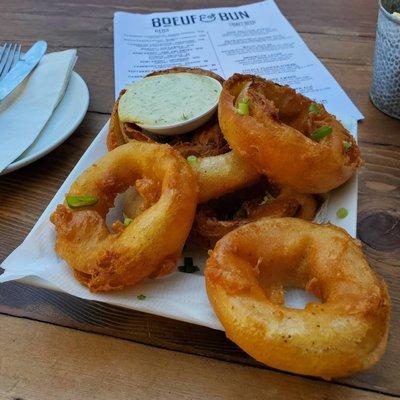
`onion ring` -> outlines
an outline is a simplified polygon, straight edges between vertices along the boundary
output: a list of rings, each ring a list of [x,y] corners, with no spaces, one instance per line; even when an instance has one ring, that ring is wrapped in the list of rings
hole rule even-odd
[[[202,203],[227,193],[244,187],[254,182],[260,177],[256,169],[236,153],[230,150],[223,136],[216,115],[211,121],[187,134],[178,135],[167,143],[179,151],[184,157],[193,156],[197,157],[197,161],[191,165],[197,173],[199,186],[199,202]],[[144,133],[140,127],[133,123],[121,123],[118,116],[118,110],[119,98],[124,94],[125,90],[123,90],[113,107],[107,139],[107,148],[111,150],[132,140],[154,142],[153,138]],[[189,72],[209,76],[223,83],[224,79],[212,72],[196,68],[176,67],[166,70],[154,72],[146,76],[151,76],[170,73]]]
[[[219,122],[223,133],[231,148],[236,151],[259,171],[285,186],[289,186],[302,193],[325,193],[339,186],[348,180],[361,164],[360,152],[355,140],[337,119],[326,111],[323,105],[316,103],[292,89],[252,75],[235,74],[224,83],[219,103]]]
[[[296,373],[320,377],[327,379],[346,376],[365,369],[377,362],[384,352],[387,340],[390,309],[390,301],[386,286],[372,271],[359,245],[343,229],[330,225],[320,225],[294,218],[264,219],[237,228],[219,241],[208,259],[205,272],[207,292],[211,303],[229,338],[257,360],[275,368]],[[301,287],[322,299],[322,304],[309,303],[304,310],[284,307],[284,287]]]
[[[77,209],[70,209],[64,205],[59,205],[50,218],[56,229],[56,251],[72,268],[78,280],[94,292],[115,290],[134,284],[147,277],[160,276],[170,272],[175,267],[187,237],[191,228],[197,203],[197,186],[196,177],[189,165],[178,152],[167,145],[131,142],[109,152],[84,172],[72,185],[66,197],[67,201],[70,196],[91,196],[97,199],[96,204]],[[143,196],[150,202],[147,209],[135,217],[127,227],[118,222],[113,225],[114,233],[110,233],[104,221],[109,208],[113,206],[116,195],[124,191],[135,181]]]
[[[205,241],[207,245],[214,245],[216,241],[220,239],[229,232],[243,225],[264,217],[272,218],[283,217],[294,217],[309,220],[313,220],[317,212],[318,206],[318,202],[315,196],[308,194],[300,194],[287,187],[281,188],[269,181],[264,176],[259,182],[243,189],[225,195],[217,199],[211,200],[199,206],[197,210],[193,230]]]

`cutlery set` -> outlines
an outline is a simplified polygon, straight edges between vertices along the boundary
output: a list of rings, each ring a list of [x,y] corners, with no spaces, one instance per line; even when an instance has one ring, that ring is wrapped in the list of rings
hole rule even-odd
[[[47,43],[44,41],[38,41],[24,54],[21,53],[21,45],[16,43],[5,43],[0,50],[0,101],[9,95],[33,70],[47,51]]]

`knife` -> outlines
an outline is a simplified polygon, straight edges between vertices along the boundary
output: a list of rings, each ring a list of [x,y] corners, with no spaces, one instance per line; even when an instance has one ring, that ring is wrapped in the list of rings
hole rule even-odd
[[[16,64],[6,75],[0,82],[0,101],[9,95],[29,74],[33,70],[45,53],[47,49],[47,43],[44,41],[37,41],[25,54],[23,59],[19,60]]]

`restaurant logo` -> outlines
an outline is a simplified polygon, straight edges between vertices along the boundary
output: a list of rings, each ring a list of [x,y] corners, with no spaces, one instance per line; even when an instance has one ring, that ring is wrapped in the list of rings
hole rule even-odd
[[[247,11],[233,11],[231,12],[222,12],[215,14],[215,13],[195,15],[196,14],[190,15],[172,17],[162,17],[152,18],[152,26],[155,28],[163,28],[177,26],[191,25],[199,23],[210,23],[218,21],[234,21],[246,19],[249,19],[250,17]]]
[[[213,12],[212,14],[204,15],[204,14],[199,16],[199,20],[202,22],[214,22],[216,20],[216,16]]]

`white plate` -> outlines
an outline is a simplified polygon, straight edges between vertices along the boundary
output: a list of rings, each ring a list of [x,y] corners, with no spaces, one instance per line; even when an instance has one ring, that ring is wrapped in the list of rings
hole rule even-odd
[[[77,73],[73,71],[64,96],[51,117],[39,135],[30,147],[23,153],[0,174],[1,175],[8,173],[23,167],[37,160],[56,148],[71,135],[82,121],[87,111],[89,104],[89,92],[86,84],[82,78]]]

